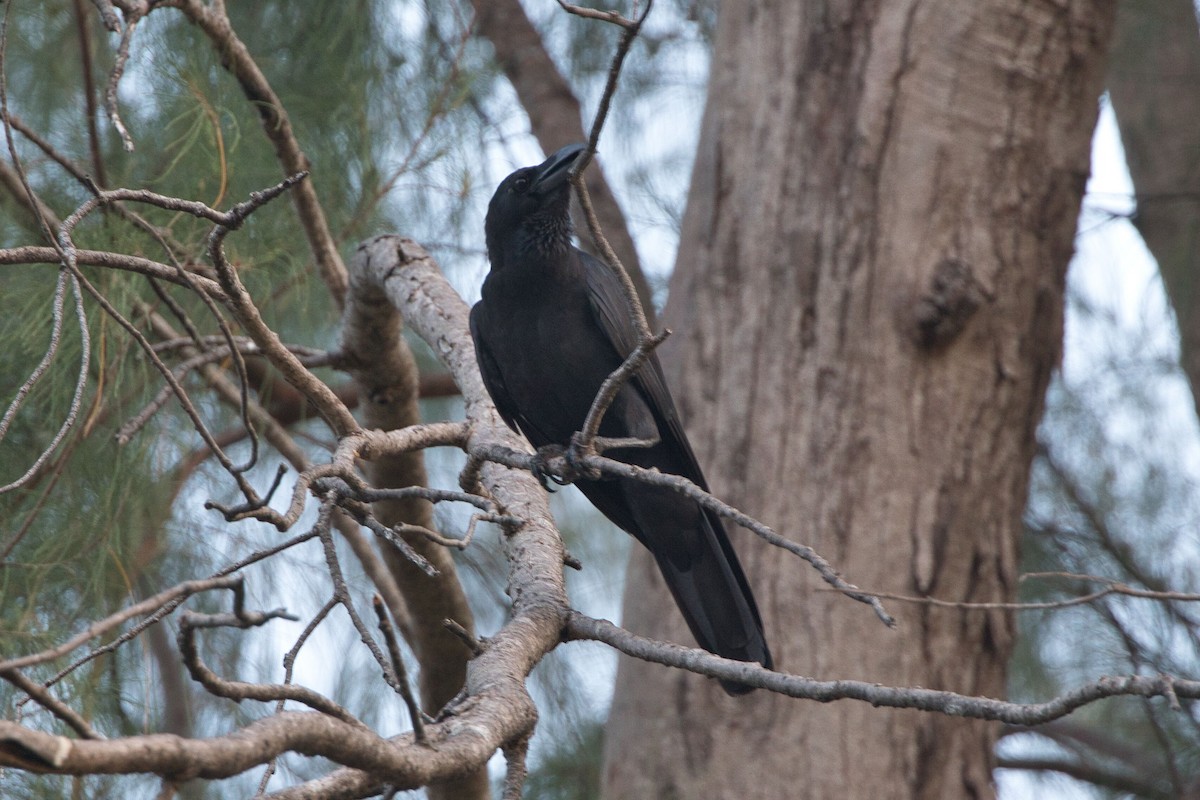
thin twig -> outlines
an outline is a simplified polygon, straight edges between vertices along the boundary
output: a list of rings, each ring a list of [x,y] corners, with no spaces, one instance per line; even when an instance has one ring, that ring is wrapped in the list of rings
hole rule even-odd
[[[594,454],[594,440],[604,415],[622,386],[639,370],[656,347],[670,334],[669,330],[653,336],[633,281],[602,231],[582,174],[595,152],[618,82],[624,61],[652,6],[652,0],[648,0],[644,10],[636,19],[627,19],[614,12],[582,8],[559,0],[560,6],[572,14],[621,25],[622,33],[611,63],[607,79],[591,129],[587,148],[571,167],[571,182],[575,189],[590,232],[608,266],[620,282],[628,314],[637,332],[637,345],[620,366],[606,379],[597,392],[580,432],[572,441],[572,448],[582,454]]]
[[[247,627],[251,624],[260,625],[274,618],[298,619],[282,610],[263,613],[251,623],[238,623],[236,618],[229,615],[201,615],[186,611],[180,620],[180,630],[177,638],[184,663],[193,679],[202,685],[209,693],[239,702],[246,699],[267,702],[295,701],[354,726],[366,728],[365,724],[337,703],[307,688],[293,684],[257,684],[223,679],[210,670],[203,662],[196,646],[194,630],[200,627],[224,627],[234,623],[232,627]]]
[[[100,656],[113,651],[140,635],[144,630],[172,613],[191,595],[215,589],[229,589],[235,592],[235,602],[240,593],[241,576],[234,573],[318,536],[315,528],[274,546],[260,550],[218,571],[208,578],[181,583],[90,625],[87,629],[61,644],[40,652],[0,662],[0,671],[21,668],[55,660],[134,617],[148,614],[144,619],[110,643],[94,649],[62,670],[43,685],[50,686],[80,667]]]
[[[63,721],[84,738],[96,740],[105,738],[98,733],[73,709],[53,696],[45,687],[29,678],[19,670],[15,669],[0,670],[0,678],[8,681],[39,705]]]
[[[443,627],[458,638],[466,645],[474,657],[477,657],[484,652],[484,644],[468,630],[455,620],[447,619],[443,621]]]
[[[74,253],[77,265],[102,267],[137,273],[187,286],[187,282],[179,276],[175,268],[143,257],[103,251],[77,249]],[[0,249],[0,265],[27,264],[61,264],[61,258],[57,249],[41,246],[21,246]],[[194,282],[198,292],[220,303],[228,302],[224,292],[214,280],[188,272],[188,279]]]
[[[82,92],[84,96],[84,113],[93,174],[97,183],[104,185],[107,181],[98,126],[95,79],[93,69],[92,36],[89,17],[83,0],[72,0],[73,14],[80,50],[81,75],[83,82]],[[104,10],[99,8],[103,17]]]
[[[176,0],[174,5],[209,38],[213,45],[222,55],[221,63],[234,77],[262,123],[262,131],[272,144],[284,175],[293,175],[307,169],[309,161],[296,137],[286,110],[258,64],[236,32],[226,13],[224,3],[199,0]],[[338,306],[343,303],[348,283],[347,272],[329,228],[325,213],[312,182],[306,182],[292,195],[305,237],[325,283]]]
[[[401,696],[408,710],[416,741],[422,744],[427,744],[423,714],[412,692],[407,671],[399,646],[397,638],[382,597],[376,593],[373,599],[373,605],[381,632],[383,636],[396,674]]]
[[[289,650],[285,653],[282,661],[285,671],[284,684],[290,684],[293,678],[294,666],[300,651],[312,635],[334,609],[340,605],[338,597],[332,597],[318,611],[307,624]],[[277,713],[283,710],[282,700],[277,709]]]
[[[118,16],[111,0],[93,0],[93,4],[95,5],[106,28],[110,32],[115,33],[119,33],[121,29],[120,20]]]
[[[884,599],[943,608],[970,610],[1009,610],[1020,611],[1056,609],[1089,604],[1110,595],[1119,595],[1159,601],[1200,602],[1200,594],[1171,591],[1158,591],[1135,588],[1114,579],[1098,576],[1065,572],[1041,572],[1022,575],[1020,581],[1036,578],[1064,578],[1104,584],[1105,588],[1083,595],[1056,601],[1012,602],[978,602],[952,601],[931,597],[925,597],[873,591],[859,590],[862,594]]]
[[[706,508],[750,531],[772,544],[794,554],[809,563],[827,583],[846,596],[871,607],[882,622],[889,627],[896,627],[896,621],[883,607],[879,599],[844,580],[827,560],[810,547],[785,538],[771,528],[712,495],[684,477],[646,469],[597,455],[556,456],[548,464],[538,456],[500,446],[480,445],[472,450],[477,457],[515,468],[531,471],[549,466],[556,471],[566,471],[580,467],[610,476],[629,478],[653,485],[669,488],[687,496]],[[576,464],[569,463],[568,458],[576,458]]]
[[[320,537],[324,550],[326,563],[334,589],[334,596],[347,612],[355,629],[379,666],[386,682],[398,693],[402,693],[398,679],[388,660],[378,646],[355,609],[344,580],[331,533],[327,530],[321,532]]]
[[[66,270],[60,270],[57,282],[53,304],[52,327],[49,345],[41,360],[19,388],[0,421],[0,441],[5,437],[13,419],[29,393],[45,374],[58,350],[61,336],[67,275]],[[9,487],[4,487],[1,491],[5,491]]]
[[[209,235],[207,247],[211,261],[216,269],[219,282],[229,298],[229,305],[244,330],[257,344],[271,363],[278,369],[286,380],[305,395],[329,425],[336,436],[343,437],[360,429],[354,417],[328,386],[314,376],[286,349],[276,333],[263,320],[260,313],[232,265],[226,260],[223,249],[223,241],[229,233],[241,226],[247,217],[260,207],[304,180],[307,176],[306,171],[291,176],[275,186],[263,191],[252,193],[247,201],[235,205],[217,224]]]
[[[167,404],[174,395],[174,388],[169,384],[163,386],[155,397],[140,411],[120,427],[114,437],[118,445],[125,445]],[[175,365],[171,371],[180,386],[188,373],[205,365],[220,361],[229,356],[229,350],[226,346],[215,349],[201,352]]]
[[[23,668],[51,661],[69,653],[92,639],[102,635],[132,618],[157,611],[175,600],[182,600],[196,593],[220,589],[233,589],[242,583],[242,576],[215,576],[207,579],[187,581],[167,589],[96,622],[92,623],[83,631],[55,647],[36,653],[0,661],[0,672]]]
[[[624,61],[652,7],[653,0],[648,0],[642,13],[635,19],[628,19],[615,15],[617,19],[608,18],[615,12],[596,11],[566,4],[560,0],[560,5],[571,13],[621,24],[623,31],[611,62],[606,82],[589,135],[588,147],[571,167],[571,181],[576,190],[589,229],[604,258],[623,286],[628,310],[638,332],[639,344],[651,338],[649,326],[633,283],[601,229],[582,175],[594,155],[618,82]]]
[[[258,495],[244,475],[250,464],[236,465],[220,447],[189,395],[167,365],[154,353],[152,345],[143,333],[129,320],[115,308],[109,300],[84,277],[80,274],[79,279],[83,286],[104,311],[135,340],[151,363],[165,379],[194,427],[226,471],[237,480],[239,488],[250,503],[259,502]]]
[[[566,630],[568,638],[601,641],[632,657],[725,680],[731,680],[791,697],[826,702],[838,700],[856,700],[880,707],[913,709],[956,717],[997,721],[1020,726],[1036,726],[1061,718],[1100,699],[1120,696],[1200,698],[1200,682],[1160,676],[1105,676],[1041,703],[1016,703],[953,692],[914,687],[891,686],[852,680],[824,681],[768,670],[757,664],[730,660],[696,648],[688,648],[639,636],[603,620],[592,619],[573,611],[568,617]]]
[[[134,143],[120,116],[117,95],[119,83],[130,55],[130,50],[133,33],[145,13],[140,7],[125,13],[125,25],[121,33],[121,39],[116,51],[105,92],[105,104],[109,118],[121,139],[126,152],[134,152]]]
[[[80,346],[80,368],[77,375],[71,403],[66,416],[55,435],[23,475],[10,483],[0,487],[0,495],[25,485],[36,475],[53,454],[74,425],[81,407],[91,360],[91,336],[85,309],[83,305],[80,283],[86,284],[86,280],[69,264],[65,271],[71,283],[73,296],[75,300],[75,312],[79,327],[81,339]],[[50,349],[57,350],[57,344],[53,343]],[[33,385],[27,381],[22,388]]]
[[[646,363],[654,351],[670,334],[670,329],[664,331],[645,340],[641,340],[620,366],[607,377],[598,389],[583,425],[577,435],[573,437],[572,444],[582,453],[595,452],[595,439],[604,415],[620,390]]]
[[[558,0],[559,6],[565,11],[571,14],[585,18],[598,20],[617,25],[627,30],[640,25],[641,21],[627,18],[615,11],[586,7],[568,3],[563,0]]]
[[[69,275],[75,301],[76,317],[79,323],[81,342],[81,362],[71,403],[67,416],[51,441],[22,476],[0,488],[2,494],[24,485],[34,477],[73,427],[81,406],[90,363],[90,333],[79,284],[80,277],[72,254],[65,249],[54,235],[53,226],[42,211],[44,206],[37,197],[29,183],[15,146],[7,101],[6,65],[8,15],[12,4],[6,4],[0,26],[0,116],[2,120],[6,143],[13,167],[24,190],[31,210],[47,238],[54,246],[57,260]],[[0,439],[28,392],[46,370],[57,351],[62,328],[62,277],[55,298],[54,325],[50,347],[31,377],[23,384],[0,424]]]

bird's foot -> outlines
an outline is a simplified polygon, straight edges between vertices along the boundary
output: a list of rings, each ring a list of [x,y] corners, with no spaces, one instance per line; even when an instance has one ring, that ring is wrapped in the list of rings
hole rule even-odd
[[[600,437],[595,437],[590,441],[585,439],[582,433],[578,432],[573,435],[570,446],[566,449],[565,457],[573,482],[580,479],[597,480],[602,479],[602,474],[598,468],[586,462],[589,457],[598,455],[597,441],[609,441]]]
[[[553,444],[538,448],[533,457],[531,470],[533,474],[547,491],[552,493],[557,490],[550,483],[560,486],[568,485],[573,481],[570,477],[554,471],[550,465],[552,461],[559,460],[564,464],[569,466],[569,461],[567,457],[567,449],[561,445]]]
[[[551,483],[561,486],[569,485],[582,479],[589,480],[599,480],[602,476],[600,471],[586,462],[587,456],[596,454],[594,449],[585,447],[574,439],[569,446],[553,444],[538,448],[534,456],[531,471],[547,491],[555,491]]]

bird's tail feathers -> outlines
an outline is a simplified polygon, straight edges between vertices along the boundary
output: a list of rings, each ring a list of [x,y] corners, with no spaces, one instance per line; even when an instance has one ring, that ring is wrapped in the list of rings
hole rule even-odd
[[[681,569],[668,558],[657,559],[664,578],[694,637],[702,648],[728,659],[759,663],[769,669],[773,667],[773,660],[766,642],[761,619],[747,580],[723,528],[714,528],[720,521],[713,521],[706,513],[702,516],[705,537],[709,537],[710,547],[701,548],[687,569]],[[721,680],[721,686],[730,694],[739,696],[753,689],[743,684]]]

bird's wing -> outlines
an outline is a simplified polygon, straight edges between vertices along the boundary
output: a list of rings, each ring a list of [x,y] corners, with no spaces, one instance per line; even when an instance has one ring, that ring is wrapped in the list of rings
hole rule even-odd
[[[519,432],[517,421],[519,415],[515,404],[511,399],[499,368],[486,343],[481,331],[485,324],[484,316],[486,312],[481,301],[473,306],[469,315],[469,325],[476,352],[477,361],[484,384],[502,418],[509,427]]]
[[[637,347],[637,333],[627,309],[624,292],[619,280],[609,267],[594,257],[582,251],[577,251],[585,271],[589,298],[596,321],[623,361]],[[656,354],[652,353],[642,368],[633,377],[631,383],[640,391],[655,415],[660,434],[671,439],[690,467],[691,474],[683,475],[707,490],[707,486],[684,431]]]

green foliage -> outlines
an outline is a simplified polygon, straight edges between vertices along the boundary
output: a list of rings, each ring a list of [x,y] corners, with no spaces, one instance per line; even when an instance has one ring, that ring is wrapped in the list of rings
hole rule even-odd
[[[598,721],[593,720],[572,731],[568,737],[554,742],[542,757],[538,769],[531,773],[526,785],[524,797],[528,800],[597,800],[600,796],[600,781],[603,747],[603,725]]]

